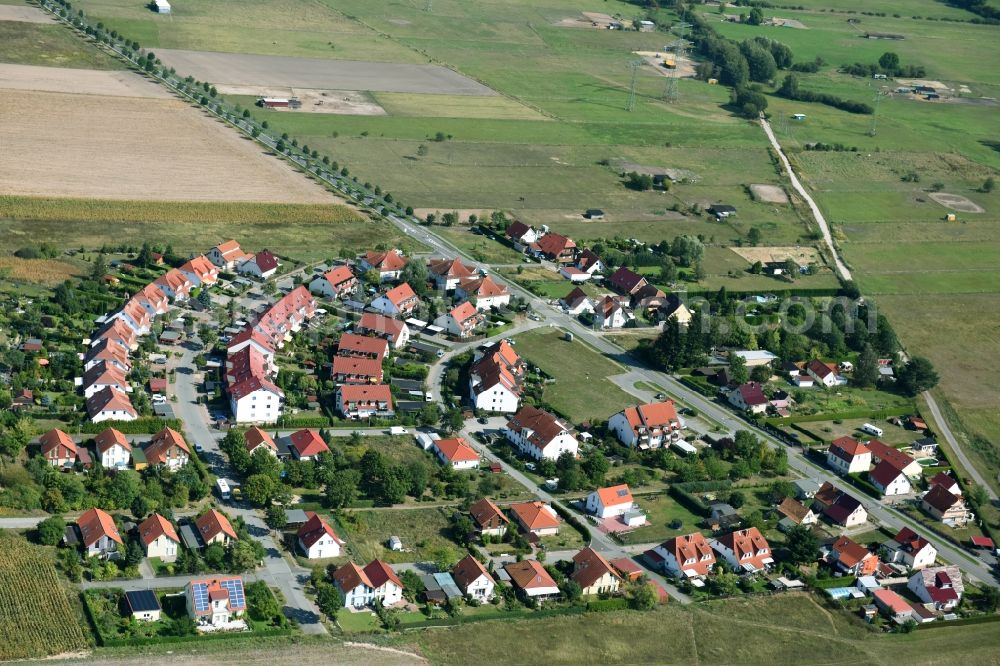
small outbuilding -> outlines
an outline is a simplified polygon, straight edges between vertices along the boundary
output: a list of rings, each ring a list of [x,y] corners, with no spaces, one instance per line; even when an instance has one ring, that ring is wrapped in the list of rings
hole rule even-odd
[[[171,7],[170,3],[166,0],[154,0],[154,5],[157,13],[162,14],[171,14]]]
[[[129,615],[142,622],[154,622],[160,620],[161,607],[153,590],[141,590],[129,591],[125,593],[124,601],[125,609]]]

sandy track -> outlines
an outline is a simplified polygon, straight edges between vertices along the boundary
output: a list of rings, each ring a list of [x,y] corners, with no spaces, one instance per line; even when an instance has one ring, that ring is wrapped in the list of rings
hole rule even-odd
[[[54,67],[2,63],[0,67],[0,89],[41,91],[76,94],[89,94],[122,97],[133,97],[173,99],[172,95],[165,89],[131,72],[74,69]]]
[[[16,5],[0,4],[0,21],[5,21],[46,24],[51,24],[55,22],[50,16],[38,8],[25,6]]]
[[[400,92],[487,96],[497,94],[488,87],[446,68],[439,66],[306,58],[181,50],[156,49],[157,57],[181,73],[216,84],[259,86],[275,86],[331,90]]]
[[[293,202],[298,203],[337,203],[333,196],[280,161],[263,153],[263,148],[178,100],[65,94],[46,92],[0,91],[0,193],[39,196],[156,200]]]

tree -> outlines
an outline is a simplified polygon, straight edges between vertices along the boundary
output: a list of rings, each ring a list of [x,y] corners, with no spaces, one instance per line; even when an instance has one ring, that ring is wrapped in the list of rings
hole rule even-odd
[[[441,547],[433,552],[433,562],[439,572],[446,572],[451,570],[459,559],[454,550],[448,547]]]
[[[754,246],[759,245],[762,239],[762,233],[758,227],[751,227],[747,234],[747,240],[750,244]]]
[[[647,191],[652,189],[653,185],[653,178],[648,174],[640,174],[634,171],[632,171],[626,175],[626,187],[633,190],[640,191]]]
[[[772,371],[770,366],[766,364],[753,367],[750,373],[750,378],[754,381],[760,383],[764,383],[768,381],[772,375]]]
[[[229,554],[230,565],[229,570],[234,573],[238,573],[251,570],[255,568],[257,564],[262,558],[254,546],[259,546],[259,542],[245,539],[236,542],[230,547]]]
[[[788,552],[787,558],[790,563],[795,564],[806,564],[815,561],[819,551],[819,543],[814,533],[808,527],[801,525],[797,525],[788,531],[786,537],[785,546]]]
[[[784,78],[777,92],[779,96],[789,99],[797,99],[799,95],[798,79],[796,75],[792,74],[788,74]]]
[[[414,259],[408,262],[401,271],[399,279],[403,282],[407,282],[418,296],[425,296],[428,292],[427,284],[428,278],[427,266],[423,261]]]
[[[866,343],[863,348],[855,366],[853,376],[854,384],[859,387],[866,388],[874,386],[878,380],[879,374],[878,358],[871,344]]]
[[[791,49],[786,45],[779,42],[771,41],[769,47],[777,67],[781,69],[787,69],[792,65],[793,59],[793,55]]]
[[[995,187],[995,179],[991,176],[985,180],[979,190],[984,193],[989,193],[993,191]]]
[[[142,546],[137,539],[130,539],[126,548],[125,563],[129,567],[138,565],[145,558],[145,553]]]
[[[336,618],[336,614],[343,608],[343,599],[338,589],[333,585],[324,581],[316,584],[317,594],[317,605],[321,611],[332,620]]]
[[[735,88],[732,97],[733,103],[746,118],[756,118],[768,108],[768,101],[766,97],[758,91],[745,87]]]
[[[974,604],[981,610],[988,613],[994,613],[1000,606],[1000,589],[985,584],[981,589],[978,595],[974,596]]]
[[[897,374],[897,384],[905,395],[914,396],[937,385],[939,378],[930,360],[923,357],[913,356],[911,360],[902,367]]]
[[[265,524],[270,528],[274,530],[282,530],[287,524],[287,514],[283,506],[277,505],[273,505],[267,508],[265,516]]]
[[[740,354],[731,353],[729,357],[729,375],[732,381],[737,384],[743,384],[747,382],[749,378],[749,374],[746,365],[745,359]]]
[[[276,485],[274,481],[270,476],[263,474],[258,474],[248,477],[243,485],[243,494],[250,503],[256,506],[265,506],[270,500],[276,490]]]
[[[61,516],[51,516],[41,521],[37,526],[38,543],[51,546],[58,545],[61,541],[65,532],[66,524]]]
[[[629,607],[635,610],[650,610],[654,608],[657,602],[658,598],[657,592],[649,582],[643,579],[640,579],[626,588],[625,594]]]
[[[758,7],[752,7],[747,18],[746,22],[750,25],[761,25],[764,20],[763,11]]]
[[[776,480],[769,485],[768,492],[768,499],[774,504],[780,503],[786,497],[794,497],[796,493],[796,487],[792,482],[780,480]]]
[[[566,600],[571,601],[576,601],[582,596],[582,590],[579,584],[570,579],[566,579],[559,587]]]
[[[679,273],[676,265],[672,258],[668,256],[665,256],[662,262],[660,272],[660,281],[667,284],[671,284],[677,280]]]
[[[749,40],[740,43],[740,50],[747,62],[749,77],[750,80],[760,82],[769,82],[775,75],[777,70],[777,66],[774,58],[770,50],[762,46],[758,42]]]
[[[893,52],[885,52],[880,57],[878,63],[880,67],[885,73],[894,74],[899,70],[900,62],[899,56]]]

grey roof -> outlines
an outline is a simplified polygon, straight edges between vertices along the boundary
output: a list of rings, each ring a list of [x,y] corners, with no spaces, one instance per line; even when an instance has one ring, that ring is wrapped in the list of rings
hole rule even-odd
[[[409,347],[418,351],[427,353],[431,353],[436,354],[441,348],[437,346],[423,342],[419,341],[412,341],[412,339],[409,343]]]
[[[125,593],[126,602],[130,610],[133,612],[159,611],[161,608],[155,594],[152,590],[147,589],[143,590],[129,591]]]
[[[286,511],[286,520],[288,525],[298,525],[305,524],[308,520],[305,511],[301,509],[291,509]]]
[[[400,412],[420,412],[428,403],[424,401],[396,401],[395,404],[396,410]]]
[[[201,541],[194,527],[191,523],[185,523],[180,526],[180,535],[182,540],[187,547],[193,550],[199,550],[202,546]]]
[[[816,494],[821,487],[818,481],[811,479],[801,479],[793,481],[794,484],[802,495],[811,496]]]
[[[171,405],[167,403],[159,403],[157,404],[153,404],[152,408],[155,415],[164,419],[174,419],[175,415]]]
[[[421,576],[421,580],[425,585],[429,598],[439,597],[438,593],[443,594],[445,598],[460,598],[462,593],[450,573],[444,572]]]
[[[421,381],[409,379],[397,378],[392,378],[390,381],[391,384],[405,390],[422,390],[423,385]]]

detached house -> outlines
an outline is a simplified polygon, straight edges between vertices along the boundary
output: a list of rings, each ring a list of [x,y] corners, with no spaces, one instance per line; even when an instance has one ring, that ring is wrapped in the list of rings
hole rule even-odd
[[[190,450],[182,435],[168,426],[157,433],[144,448],[144,454],[150,466],[163,465],[172,470],[180,468],[188,462],[190,455]]]
[[[417,308],[420,302],[418,297],[410,285],[404,282],[371,301],[370,307],[385,315],[394,317],[407,316]]]
[[[431,259],[428,263],[428,271],[431,277],[435,282],[438,289],[444,291],[453,291],[462,279],[476,278],[477,272],[473,267],[465,265],[458,259]]]
[[[291,433],[288,438],[289,446],[293,455],[297,460],[304,461],[314,460],[322,453],[329,451],[329,447],[317,431],[312,429],[302,429]]]
[[[867,472],[871,465],[871,452],[866,445],[848,436],[844,436],[832,441],[827,454],[827,463],[837,474],[844,476],[851,474]]]
[[[887,562],[901,564],[912,570],[919,570],[933,565],[936,559],[937,552],[934,546],[926,539],[916,533],[908,527],[904,527],[890,540],[882,544],[883,557]]]
[[[867,522],[867,512],[862,505],[860,501],[849,495],[838,490],[838,494],[831,504],[825,507],[822,513],[835,523],[844,527],[852,527],[857,525],[861,525]]]
[[[362,316],[355,329],[359,334],[372,335],[386,339],[394,349],[399,349],[404,347],[409,343],[410,333],[408,326],[402,321],[374,313],[366,312]]]
[[[512,504],[509,508],[514,519],[525,533],[537,537],[554,535],[559,532],[561,522],[553,508],[547,504],[536,500],[532,501]]]
[[[206,256],[216,266],[225,270],[231,271],[235,268],[237,264],[247,259],[250,255],[242,250],[239,243],[235,240],[229,240],[212,248]]]
[[[533,244],[537,242],[540,237],[539,232],[533,227],[520,222],[512,222],[504,234],[512,243],[515,249],[522,252]]]
[[[598,489],[588,495],[586,501],[586,511],[602,519],[625,514],[634,507],[633,497],[627,484],[622,484]]]
[[[258,449],[263,449],[272,455],[277,456],[277,446],[272,436],[262,429],[256,426],[253,426],[244,433],[245,445],[248,455],[252,456]]]
[[[284,391],[265,376],[250,374],[228,387],[231,411],[235,422],[240,423],[275,423],[280,417],[285,397]]]
[[[339,412],[348,419],[363,419],[371,417],[393,417],[394,412],[390,388],[388,385],[345,384],[338,387],[336,400]]]
[[[195,520],[195,528],[204,547],[218,542],[224,546],[238,540],[238,535],[225,515],[215,509],[211,509]]]
[[[43,434],[40,438],[40,454],[51,466],[60,467],[72,467],[79,459],[79,449],[74,440],[61,430],[53,429]]]
[[[339,557],[341,553],[341,547],[344,543],[338,536],[328,522],[318,514],[310,511],[306,513],[308,520],[299,529],[297,535],[299,548],[305,555],[307,559],[318,559]]]
[[[601,328],[608,329],[616,329],[624,327],[630,320],[634,319],[634,315],[625,308],[616,296],[607,295],[594,305],[594,310],[596,317],[595,323],[599,324]]]
[[[670,576],[681,578],[703,578],[710,573],[716,562],[716,558],[712,548],[704,536],[699,532],[686,535],[673,537],[651,550],[652,558],[662,561],[663,570]]]
[[[770,402],[764,393],[762,385],[756,382],[748,382],[737,387],[728,393],[728,400],[730,404],[738,409],[754,414],[761,414],[767,411]]]
[[[166,563],[170,563],[176,561],[180,541],[173,524],[160,514],[154,513],[138,526],[138,534],[144,546],[146,557],[155,557]]]
[[[362,272],[366,273],[372,270],[378,270],[381,281],[394,280],[399,279],[402,270],[407,263],[407,259],[403,255],[401,251],[397,249],[393,249],[385,252],[377,252],[371,251],[365,254],[360,260],[360,267]]]
[[[712,548],[722,556],[734,570],[740,573],[754,573],[765,569],[774,562],[768,542],[756,527],[735,531],[710,541]]]
[[[626,408],[609,419],[608,428],[626,446],[643,449],[656,449],[678,438],[683,424],[676,411],[675,403],[670,399]]]
[[[242,274],[247,274],[265,280],[275,274],[280,264],[276,256],[268,250],[264,249],[238,264],[237,271]]]
[[[954,495],[961,495],[963,494],[960,486],[957,480],[945,472],[940,472],[928,481],[928,485],[931,489],[935,486],[942,486],[949,492]]]
[[[504,536],[510,521],[499,508],[490,500],[485,498],[478,501],[471,506],[469,510],[470,515],[477,530],[481,535],[496,536]]]
[[[514,562],[503,566],[509,576],[514,587],[522,596],[540,601],[558,597],[560,592],[557,584],[540,563],[535,560],[523,560],[519,562]]]
[[[814,511],[797,500],[787,496],[776,508],[777,513],[783,517],[779,520],[779,528],[783,531],[787,531],[798,525],[812,525],[817,523],[818,517]]]
[[[958,605],[964,591],[964,585],[960,569],[955,565],[923,569],[913,574],[908,581],[907,588],[914,594],[926,605],[938,611],[950,611]]]
[[[435,320],[435,324],[443,328],[450,335],[461,338],[468,337],[474,334],[476,328],[484,322],[483,316],[471,302],[465,301],[451,309],[448,313],[441,315]]]
[[[95,436],[95,447],[102,466],[106,469],[124,469],[128,467],[131,460],[131,454],[132,448],[131,444],[124,434],[113,428],[108,428]]]
[[[207,287],[213,285],[218,281],[219,273],[219,269],[203,255],[200,255],[183,264],[179,269],[195,287]]]
[[[573,240],[565,236],[555,233],[550,232],[538,239],[532,247],[532,251],[535,255],[552,261],[559,265],[571,265],[575,262],[577,247]]]
[[[832,545],[830,549],[829,561],[840,572],[854,576],[864,576],[873,575],[878,568],[879,558],[867,548],[855,542],[847,536],[840,536]]]
[[[871,440],[865,444],[871,452],[873,464],[878,465],[883,462],[889,462],[897,469],[904,473],[910,480],[922,477],[922,466],[913,458],[905,453],[878,440]]]
[[[868,474],[870,482],[883,496],[888,497],[900,495],[906,495],[912,492],[911,484],[905,473],[889,460],[881,460]]]
[[[590,275],[605,273],[605,267],[599,256],[589,249],[585,249],[577,256],[576,268]]]
[[[486,311],[508,305],[510,301],[510,293],[506,287],[497,283],[489,275],[484,277],[465,279],[460,281],[455,293],[457,299],[471,301],[479,311]]]
[[[349,266],[341,265],[312,280],[309,285],[309,292],[329,298],[335,298],[351,292],[357,287],[358,281]]]
[[[462,470],[478,468],[480,460],[479,456],[471,446],[461,437],[454,438],[433,440],[431,447],[432,451],[442,463],[456,470]]]
[[[522,393],[522,384],[526,371],[525,364],[510,344],[503,340],[476,350],[476,359],[469,371],[470,397],[476,408],[493,412],[509,413],[517,411]]]
[[[495,582],[484,566],[473,555],[468,555],[457,563],[451,572],[455,582],[467,597],[483,602],[489,602],[494,597]]]
[[[620,266],[608,279],[608,283],[610,287],[619,293],[630,297],[649,284],[645,278],[624,266]]]
[[[847,384],[847,380],[843,377],[837,374],[837,365],[826,363],[817,359],[812,359],[806,366],[806,372],[810,376],[819,384],[826,387],[841,386]]]
[[[943,486],[935,485],[921,498],[921,508],[936,519],[950,527],[965,527],[972,517],[962,496],[952,494]]]
[[[536,459],[547,459],[554,460],[567,451],[576,457],[579,445],[570,427],[554,415],[531,406],[523,406],[507,423],[503,431],[506,437],[524,453]]]
[[[194,580],[190,581],[185,588],[185,596],[188,615],[195,620],[200,627],[208,626],[219,628],[224,628],[240,621],[239,628],[245,627],[240,620],[247,608],[245,591],[241,577],[219,577],[221,578]]]
[[[594,313],[594,306],[587,294],[580,287],[576,287],[566,296],[560,299],[560,304],[567,313],[574,316],[584,313]]]
[[[109,555],[116,552],[118,547],[125,545],[113,518],[103,510],[96,508],[92,508],[83,513],[77,521],[77,525],[82,546],[86,557],[98,557],[105,558]]]
[[[580,586],[582,595],[615,594],[621,590],[622,578],[611,564],[601,555],[591,547],[586,547],[573,556],[574,569],[569,578]]]

